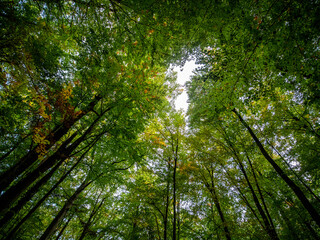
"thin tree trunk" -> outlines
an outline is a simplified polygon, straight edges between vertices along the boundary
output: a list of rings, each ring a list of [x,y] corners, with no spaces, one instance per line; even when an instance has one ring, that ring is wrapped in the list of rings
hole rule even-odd
[[[273,229],[275,229],[272,218],[271,217],[266,204],[260,187],[256,176],[255,171],[253,167],[252,163],[250,159],[247,154],[247,157],[250,167],[252,171],[253,175],[258,191],[259,195],[264,207],[266,213],[270,223]]]
[[[72,219],[73,215],[72,216],[71,215],[65,224],[64,224],[57,237],[56,240],[60,240],[59,239],[62,235],[69,223]]]
[[[50,238],[57,228],[59,224],[63,219],[69,210],[72,206],[73,202],[77,199],[80,194],[91,182],[92,181],[88,182],[87,181],[86,179],[78,188],[74,193],[67,201],[63,207],[52,221],[40,238],[39,240],[46,240]]]
[[[177,240],[181,239],[180,238],[180,202],[178,198],[177,209]]]
[[[299,181],[299,182],[303,184],[303,185],[312,195],[320,204],[320,199],[312,190],[305,182],[296,172],[285,159],[275,147],[267,140],[267,142],[272,148],[280,157],[283,161],[288,167],[289,169],[295,176]]]
[[[312,218],[320,228],[320,216],[302,191],[286,174],[271,157],[264,148],[262,144],[253,131],[240,115],[235,109],[231,110],[236,114],[240,121],[243,125],[246,128],[257,145],[262,154],[265,158],[273,167],[280,176],[287,184],[292,190],[298,198],[309,213]]]
[[[168,163],[168,171],[167,186],[166,203],[165,213],[164,218],[164,240],[167,240],[167,229],[168,219],[169,205],[170,199],[169,195],[170,191],[170,165],[169,158]]]
[[[176,240],[176,219],[177,221],[176,212],[176,176],[177,162],[177,158],[175,155],[174,159],[174,163],[173,176],[173,238],[171,239]]]
[[[233,144],[228,137],[228,136],[225,131],[225,134],[226,140],[229,146],[231,151],[233,154],[237,163],[240,168],[241,171],[244,176],[249,188],[255,204],[257,208],[264,223],[265,229],[267,233],[271,239],[277,240],[279,239],[275,229],[271,223],[270,223],[267,215],[264,211],[256,194],[251,183],[247,174],[244,166],[240,157]]]
[[[227,240],[231,240],[231,235],[226,221],[221,207],[220,202],[217,195],[215,188],[215,185],[213,177],[213,172],[210,172],[209,169],[207,169],[209,173],[211,181],[211,186],[207,183],[212,197],[218,212],[223,225],[223,227],[225,234]]]
[[[243,165],[241,162],[239,162],[240,168],[242,172],[243,173],[250,190],[255,204],[263,220],[267,233],[271,239],[277,240],[279,239],[275,230],[269,221],[269,220],[261,205],[257,196],[255,192],[247,175]],[[239,158],[238,160],[240,161]]]
[[[1,174],[0,179],[0,193],[7,188],[15,178],[16,178],[38,160],[37,146],[36,146],[24,156],[15,165],[10,168],[5,172]],[[45,140],[49,141],[49,144],[45,145],[45,149],[48,150],[65,135],[74,124],[85,115],[93,110],[95,105],[99,102],[101,98],[100,96],[96,96],[92,102],[88,105],[87,109],[83,110],[76,118],[72,117],[65,120],[62,124],[57,126],[53,131],[49,133]]]
[[[31,133],[28,134],[24,137],[17,143],[6,153],[0,157],[0,161],[1,161],[10,155],[14,150],[18,148],[21,143],[26,139],[31,136]]]
[[[93,221],[93,218],[98,212],[104,202],[105,198],[101,200],[99,205],[97,207],[95,206],[99,203],[98,202],[100,196],[100,194],[97,198],[95,205],[92,211],[91,212],[87,222],[86,222],[84,226],[81,234],[79,238],[79,240],[85,239],[84,238],[88,232],[88,230]]]
[[[263,230],[265,230],[265,227],[258,216],[257,215],[255,211],[244,194],[241,190],[237,185],[234,180],[231,176],[228,171],[228,169],[226,169],[222,164],[222,166],[225,170],[226,174],[231,182],[237,189],[239,193],[241,198],[242,198],[251,211],[252,213],[255,217],[259,223]]]

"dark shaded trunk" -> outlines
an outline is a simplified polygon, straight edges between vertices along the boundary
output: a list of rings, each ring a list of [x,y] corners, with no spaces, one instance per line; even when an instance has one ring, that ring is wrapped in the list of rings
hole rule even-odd
[[[258,182],[256,174],[251,161],[248,155],[247,156],[247,157],[250,167],[252,171],[255,183],[257,187],[260,198],[264,207],[264,209],[266,213],[270,223],[273,229],[275,230],[275,228],[273,222],[273,221],[269,212],[267,206],[265,202],[265,200],[260,187]]]
[[[216,208],[218,212],[221,222],[223,226],[224,233],[227,240],[231,240],[231,236],[225,217],[221,207],[219,199],[215,188],[215,184],[214,179],[213,172],[212,168],[211,170],[206,166],[204,166],[208,173],[210,178],[210,181],[208,181],[206,176],[204,175],[206,174],[201,171],[199,171],[202,181],[206,187],[210,194]]]
[[[305,182],[296,172],[284,158],[278,150],[268,141],[267,141],[270,146],[271,146],[274,151],[276,151],[277,155],[281,156],[280,157],[287,166],[289,169],[299,181],[312,195],[320,204],[320,199],[312,190]]]
[[[20,195],[44,173],[49,169],[55,165],[59,160],[63,161],[67,159],[72,152],[79,146],[86,137],[93,129],[96,123],[98,122],[102,115],[97,118],[93,122],[82,135],[69,146],[68,146],[75,137],[76,133],[74,134],[62,144],[58,150],[41,164],[24,178],[20,180],[17,184],[8,189],[0,198],[0,211],[4,211],[18,199]],[[105,110],[108,111],[109,109]]]
[[[226,132],[224,130],[226,140],[229,146],[231,151],[233,154],[235,158],[235,160],[239,167],[243,175],[244,176],[249,188],[255,204],[262,219],[264,224],[264,228],[271,239],[275,240],[279,239],[275,229],[271,223],[270,224],[269,219],[267,215],[263,209],[257,196],[250,181],[245,168],[239,155],[238,156],[238,152],[233,144],[230,140]]]
[[[79,240],[85,239],[84,238],[88,232],[89,228],[93,222],[93,219],[94,217],[98,212],[104,202],[105,199],[103,199],[101,200],[99,205],[97,206],[100,195],[99,195],[95,203],[95,205],[92,211],[91,212],[89,217],[86,223],[84,224],[82,232],[79,238]]]
[[[177,209],[177,240],[181,239],[180,238],[180,202],[178,198]]]
[[[170,163],[168,159],[168,172],[167,187],[166,192],[167,190],[166,197],[166,205],[164,217],[164,240],[167,240],[167,233],[168,217],[169,207],[170,199],[169,195],[170,191]]]
[[[174,159],[174,163],[173,176],[173,238],[171,239],[176,240],[176,174],[177,162],[177,158],[175,155]]]
[[[271,239],[277,240],[279,239],[275,230],[269,221],[269,220],[260,203],[259,200],[247,175],[243,165],[239,159],[239,165],[242,172],[243,173],[250,190],[252,196],[255,204],[257,208],[264,223],[267,233]]]
[[[3,212],[9,208],[29,186],[35,182],[41,175],[43,173],[49,169],[53,166],[60,160],[60,164],[67,158],[70,152],[66,148],[67,144],[69,144],[76,135],[74,135],[64,142],[64,143],[57,151],[38,167],[27,175],[25,178],[21,179],[18,183],[7,190],[0,198],[0,212]],[[35,189],[39,187],[45,182],[40,181],[35,185]],[[47,173],[51,176],[56,169],[53,169],[53,172]],[[45,179],[46,177],[42,178]]]
[[[0,179],[0,192],[6,189],[11,183],[15,179],[22,173],[38,160],[37,146],[36,146],[24,156],[15,165],[10,168],[5,172],[1,174]],[[49,133],[45,140],[50,141],[45,147],[46,150],[48,150],[62,138],[76,122],[89,112],[93,110],[95,105],[101,100],[101,96],[96,96],[93,101],[89,104],[87,108],[80,113],[77,117],[71,117],[65,120],[62,124],[57,126],[54,130]]]
[[[231,240],[231,235],[226,221],[221,207],[220,202],[217,195],[215,187],[215,185],[213,177],[213,172],[211,172],[207,169],[210,175],[211,183],[211,187],[208,182],[207,185],[207,186],[210,192],[214,203],[216,207],[223,225],[223,227],[225,234],[227,240]]]
[[[29,137],[31,136],[31,133],[30,133],[24,137],[17,143],[6,153],[0,157],[0,161],[1,161],[10,155],[14,150],[18,148],[21,143]]]
[[[81,161],[89,149],[77,160],[77,161],[59,180],[46,194],[42,197],[32,209],[28,212],[26,216],[24,216],[14,228],[15,229],[12,229],[5,240],[9,240],[14,239],[13,237],[22,225],[40,206],[51,194],[64,180],[76,167]]]
[[[270,156],[264,148],[262,144],[248,124],[245,122],[238,112],[234,109],[232,111],[236,114],[240,121],[243,125],[248,131],[253,139],[257,145],[260,151],[267,161],[272,165],[275,170],[279,175],[287,184],[292,190],[301,202],[302,204],[309,213],[312,218],[320,228],[320,216],[299,187],[294,183],[278,165]]]
[[[60,238],[63,234],[70,221],[71,221],[73,216],[74,215],[70,216],[66,223],[64,224],[57,237],[56,236],[56,240],[59,240]]]
[[[238,165],[241,171],[244,176],[249,188],[255,204],[259,212],[264,224],[265,228],[266,231],[270,238],[274,240],[278,240],[279,239],[275,229],[271,223],[270,224],[269,219],[267,215],[263,209],[257,196],[250,181],[245,168],[239,155],[234,146],[232,142],[231,142],[228,137],[226,140],[228,143]]]
[[[153,213],[154,215],[156,224],[157,230],[158,239],[160,240],[161,238],[161,236],[159,226],[158,219],[155,213]]]
[[[56,230],[61,221],[62,221],[72,206],[73,202],[78,198],[80,194],[91,182],[87,182],[86,179],[77,189],[74,193],[67,201],[63,207],[52,221],[43,234],[40,238],[39,240],[45,240],[49,239]]]
[[[35,194],[39,191],[40,187],[46,183],[51,177],[59,167],[60,167],[64,160],[60,160],[51,170],[34,185],[24,194],[22,198],[20,198],[17,204],[7,212],[4,216],[0,221],[0,228],[7,223],[11,221],[11,220],[25,205],[33,196]]]
[[[221,165],[223,169],[224,169],[227,176],[230,181],[236,188],[240,195],[240,196],[252,213],[256,219],[259,223],[263,230],[265,230],[265,228],[259,217],[257,216],[256,212],[251,205],[245,195],[242,191],[229,172],[227,168],[223,165]]]

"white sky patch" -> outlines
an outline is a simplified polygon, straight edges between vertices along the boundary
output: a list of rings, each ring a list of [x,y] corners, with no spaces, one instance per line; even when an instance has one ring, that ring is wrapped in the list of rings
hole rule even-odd
[[[188,104],[187,102],[188,98],[185,86],[186,81],[188,81],[189,80],[191,76],[193,71],[196,69],[197,65],[195,64],[195,60],[192,60],[187,62],[186,63],[183,67],[182,70],[182,72],[180,67],[175,67],[174,70],[175,71],[177,72],[177,83],[181,85],[181,87],[183,90],[182,94],[180,94],[177,98],[175,102],[175,106],[176,110],[180,110],[181,109],[186,113],[188,108]]]

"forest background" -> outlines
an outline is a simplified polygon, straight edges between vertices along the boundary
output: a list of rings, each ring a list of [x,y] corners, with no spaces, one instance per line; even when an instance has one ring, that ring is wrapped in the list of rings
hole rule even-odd
[[[254,239],[320,239],[320,160],[320,121],[319,117],[320,99],[319,65],[320,49],[320,5],[318,0],[196,0],[72,0],[68,1],[30,0],[2,0],[0,4],[0,209],[0,239]],[[200,65],[186,85],[189,102],[188,113],[175,110],[172,103],[182,91],[170,66],[183,66],[191,57]]]

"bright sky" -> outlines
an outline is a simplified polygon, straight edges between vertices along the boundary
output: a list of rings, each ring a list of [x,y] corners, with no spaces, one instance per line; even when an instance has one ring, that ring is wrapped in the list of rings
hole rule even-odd
[[[188,81],[189,80],[192,74],[192,71],[198,66],[195,64],[195,60],[193,60],[186,62],[186,63],[183,67],[183,71],[180,71],[180,67],[175,67],[174,70],[175,71],[177,72],[177,82],[181,85],[184,90],[177,98],[175,102],[175,106],[176,110],[178,110],[182,109],[184,112],[185,113],[187,112],[188,104],[187,102],[188,98],[185,86],[184,86],[187,80]]]

